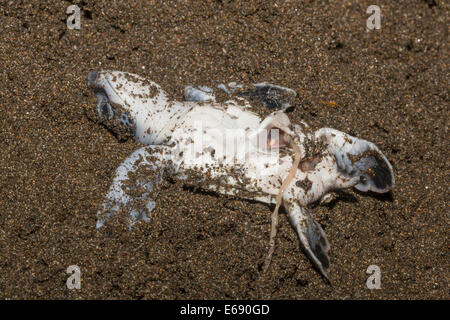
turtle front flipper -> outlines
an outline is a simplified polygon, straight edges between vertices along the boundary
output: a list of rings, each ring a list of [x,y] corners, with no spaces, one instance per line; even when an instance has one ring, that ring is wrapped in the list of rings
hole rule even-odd
[[[216,102],[216,92],[224,93],[231,98],[233,97],[234,93],[238,90],[243,88],[243,86],[234,82],[230,82],[227,84],[222,83],[217,85],[217,89],[220,89],[220,91],[216,91],[212,88],[207,86],[195,86],[189,85],[185,87],[184,92],[184,97],[185,101],[190,102]]]
[[[372,143],[368,141],[354,137],[337,130],[328,128],[324,128],[317,130],[314,134],[315,141],[320,141],[326,144],[326,149],[334,156],[336,163],[339,178],[336,184],[336,188],[345,187],[339,184],[359,176],[359,181],[354,185],[356,189],[366,192],[371,191],[379,193],[384,193],[392,190],[395,184],[394,174],[392,166],[384,154]]]
[[[250,100],[256,100],[260,102],[266,107],[271,110],[276,109],[286,110],[291,107],[295,106],[295,100],[297,95],[295,90],[285,87],[265,82],[261,83],[255,84],[252,86],[255,87],[247,90],[242,90],[239,92],[237,94]]]
[[[314,220],[309,210],[295,203],[287,207],[289,219],[292,225],[296,231],[303,246],[309,258],[327,280],[330,281],[328,274],[330,263],[328,253],[330,248],[329,243],[325,234],[319,223]]]
[[[128,214],[127,220],[130,227],[139,220],[149,221],[149,215],[155,207],[155,201],[159,191],[159,186],[162,182],[164,171],[173,170],[171,164],[171,149],[166,146],[147,146],[141,148],[134,152],[126,159],[122,163],[116,170],[116,174],[101,208],[98,212],[97,228],[101,228],[107,220],[121,213]]]

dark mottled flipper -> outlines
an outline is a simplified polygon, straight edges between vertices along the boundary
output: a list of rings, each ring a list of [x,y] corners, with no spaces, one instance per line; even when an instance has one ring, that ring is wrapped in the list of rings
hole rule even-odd
[[[209,101],[211,102],[215,102],[215,98],[214,94],[213,89],[206,86],[195,87],[191,86],[186,86],[184,91],[184,95],[185,101],[196,102],[205,102]]]
[[[276,85],[264,82],[262,83],[255,84],[253,88],[239,92],[238,94],[250,100],[255,100],[259,101],[270,110],[275,109],[280,109],[285,110],[289,108],[294,106],[297,93],[292,89]]]
[[[326,235],[321,227],[312,217],[311,213],[307,208],[301,207],[297,204],[289,205],[289,218],[292,225],[298,234],[300,240],[307,254],[316,267],[317,267],[322,275],[329,281],[328,273],[330,264],[328,253],[330,247]]]
[[[391,170],[387,162],[383,159],[381,155],[376,153],[371,153],[370,151],[353,165],[361,172],[361,176],[360,183],[354,187],[361,191],[366,191],[371,190],[376,191],[380,190],[381,191],[393,189],[392,188],[394,184],[393,175]]]
[[[341,177],[346,178],[359,178],[355,188],[361,191],[371,191],[381,193],[387,192],[393,189],[395,182],[392,166],[382,152],[372,143],[363,139],[359,139],[334,129],[327,128],[323,128],[315,132],[315,140],[321,140],[327,144],[327,150],[334,155],[336,161],[337,169]],[[341,187],[338,182],[337,187]]]
[[[313,220],[310,214],[308,214],[307,225],[307,233],[306,231],[308,241],[312,251],[317,258],[320,262],[323,269],[324,269],[327,273],[330,265],[329,257],[328,256],[328,252],[330,248],[329,243],[325,234],[319,223]]]

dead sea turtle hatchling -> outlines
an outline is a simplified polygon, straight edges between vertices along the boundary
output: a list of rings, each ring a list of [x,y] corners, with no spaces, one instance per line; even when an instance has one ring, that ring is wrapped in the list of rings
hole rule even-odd
[[[118,167],[113,182],[98,214],[97,228],[102,227],[107,219],[121,212],[128,213],[130,226],[138,220],[149,220],[164,175],[216,192],[277,205],[273,213],[269,253],[265,261],[264,270],[268,268],[274,248],[278,219],[278,209],[282,204],[308,256],[324,277],[328,279],[329,263],[328,252],[330,247],[323,229],[313,218],[308,205],[325,197],[333,190],[354,187],[360,191],[387,192],[394,187],[394,176],[392,166],[382,152],[372,143],[329,128],[323,128],[313,132],[306,123],[292,124],[285,112],[293,103],[296,93],[291,89],[267,83],[259,83],[248,89],[233,83],[218,85],[219,89],[230,95],[230,99],[224,102],[216,102],[214,90],[209,87],[185,87],[185,101],[174,101],[155,83],[133,74],[115,71],[95,71],[88,74],[88,85],[98,97],[97,110],[105,125],[113,132],[119,128],[126,131],[146,146],[135,151]],[[259,100],[268,108],[278,109],[263,119],[253,112],[251,101]]]

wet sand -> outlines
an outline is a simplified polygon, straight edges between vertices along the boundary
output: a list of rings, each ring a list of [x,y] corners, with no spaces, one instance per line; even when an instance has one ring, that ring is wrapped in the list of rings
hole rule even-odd
[[[253,1],[251,5],[230,1],[212,1],[205,5],[197,1],[3,1],[0,5],[0,144],[0,298],[51,299],[55,298],[196,299],[449,299],[448,189],[449,57],[448,42],[449,4],[445,1],[379,1],[382,17],[380,30],[368,31],[366,27],[366,8],[373,3],[365,1]],[[260,269],[268,249],[271,210],[265,205],[217,195],[194,192],[177,183],[166,182],[150,223],[140,223],[131,233],[120,221],[99,231],[95,230],[96,212],[108,189],[118,165],[139,145],[133,141],[120,142],[100,124],[95,112],[96,98],[85,85],[88,71],[110,69],[137,73],[158,83],[175,98],[181,99],[186,84],[216,85],[223,82],[253,83],[267,81],[295,89],[298,94],[296,107],[291,116],[293,122],[304,120],[314,128],[331,127],[374,142],[394,165],[396,188],[392,194],[385,196],[368,195],[350,190],[339,194],[330,205],[314,208],[314,215],[326,232],[331,245],[331,286],[324,281],[301,251],[296,235],[285,214],[281,214],[277,245],[269,273],[263,274]],[[82,289],[71,291],[66,288],[66,267],[77,264],[81,269]],[[82,9],[81,30],[68,30],[66,8],[73,3]],[[381,290],[369,290],[366,286],[368,265],[378,265],[381,270]]]

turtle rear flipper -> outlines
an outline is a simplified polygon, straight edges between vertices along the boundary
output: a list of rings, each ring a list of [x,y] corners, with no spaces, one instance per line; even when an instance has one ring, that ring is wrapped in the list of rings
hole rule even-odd
[[[316,131],[314,135],[316,140],[321,141],[327,145],[326,149],[334,156],[339,176],[344,179],[349,178],[359,177],[359,181],[354,187],[362,192],[371,191],[379,193],[384,193],[392,190],[395,184],[394,174],[392,166],[383,153],[372,143],[363,139],[359,139],[334,129],[327,128],[323,128]]]
[[[310,211],[306,208],[302,207],[297,204],[291,204],[288,209],[289,213],[288,214],[290,221],[296,231],[303,246],[309,258],[327,280],[330,281],[328,273],[329,273],[330,262],[328,254],[330,247],[329,243],[325,234],[319,223],[316,222],[313,218]]]

